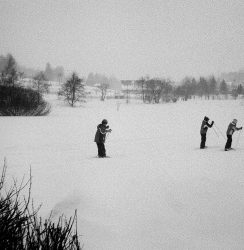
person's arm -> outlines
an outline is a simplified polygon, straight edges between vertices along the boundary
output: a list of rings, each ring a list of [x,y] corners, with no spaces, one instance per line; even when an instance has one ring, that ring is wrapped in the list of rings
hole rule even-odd
[[[108,126],[106,126],[106,130],[104,131],[109,132],[111,132],[113,130],[108,128],[110,127]]]
[[[237,128],[236,126],[236,130],[242,130],[242,127]]]
[[[100,127],[99,130],[101,134],[106,134],[107,132],[111,132],[113,130],[109,129],[104,129],[103,131]]]
[[[210,125],[207,121],[206,124],[210,129],[213,125],[214,123],[214,122],[213,120],[211,124]]]

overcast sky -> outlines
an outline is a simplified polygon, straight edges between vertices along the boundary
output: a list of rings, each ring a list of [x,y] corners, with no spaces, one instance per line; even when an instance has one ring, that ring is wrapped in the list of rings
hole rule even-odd
[[[43,69],[48,61],[54,67],[62,64],[68,72],[74,70],[82,76],[86,76],[90,72],[102,73],[109,76],[114,75],[120,79],[136,79],[146,75],[153,77],[169,77],[174,80],[178,80],[187,75],[194,76],[217,74],[228,71],[236,71],[244,67],[244,0],[123,0],[5,0],[0,0],[0,54],[5,55],[10,52],[20,64],[31,67]]]

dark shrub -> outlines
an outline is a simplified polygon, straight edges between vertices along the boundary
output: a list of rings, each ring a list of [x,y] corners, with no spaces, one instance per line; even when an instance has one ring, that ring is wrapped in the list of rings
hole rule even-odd
[[[45,250],[81,250],[77,232],[77,214],[67,220],[64,216],[60,216],[57,223],[52,222],[50,218],[45,220],[37,217],[37,211],[33,207],[33,203],[31,209],[29,208],[31,187],[31,174],[28,182],[24,185],[23,180],[19,186],[15,180],[13,187],[8,188],[8,192],[3,188],[5,179],[6,167],[6,161],[2,172],[2,176],[0,180],[0,249],[3,250]],[[25,188],[28,183],[29,185],[29,194],[27,198],[28,199],[22,198],[21,191]]]
[[[50,111],[51,108],[49,104],[43,100],[41,94],[34,90],[21,87],[17,86],[0,86],[0,115],[5,116],[38,116],[47,115]]]

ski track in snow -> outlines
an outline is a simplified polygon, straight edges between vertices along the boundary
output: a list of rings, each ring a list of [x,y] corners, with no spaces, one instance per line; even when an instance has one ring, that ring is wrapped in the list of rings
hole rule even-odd
[[[99,101],[91,100],[79,107],[73,108],[66,106],[53,95],[47,96],[52,104],[52,112],[47,117],[1,117],[0,137],[2,141],[0,148],[1,159],[8,158],[7,179],[11,181],[12,175],[20,180],[24,174],[28,178],[29,169],[31,165],[33,179],[32,194],[36,206],[42,203],[40,214],[47,217],[52,209],[54,220],[59,214],[73,215],[76,208],[78,212],[78,226],[85,249],[243,249],[244,241],[244,133],[240,134],[239,143],[236,149],[230,152],[223,152],[225,141],[217,130],[219,137],[209,128],[207,136],[207,149],[199,150],[200,136],[199,132],[202,119],[206,115],[212,119],[224,135],[230,121],[234,118],[238,119],[238,127],[244,124],[244,107],[239,100],[208,101],[200,100],[154,105],[148,105],[137,102],[123,103],[117,112],[116,100]],[[107,154],[112,158],[96,159],[97,149],[93,141],[97,125],[106,117],[112,130],[106,142]],[[233,145],[235,148],[239,131],[233,135]]]

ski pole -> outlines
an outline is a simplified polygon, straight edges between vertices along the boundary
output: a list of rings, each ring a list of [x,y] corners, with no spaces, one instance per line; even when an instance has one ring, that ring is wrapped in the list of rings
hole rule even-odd
[[[220,129],[215,125],[217,124],[214,124],[217,129],[220,133],[224,140],[225,140],[225,138],[223,134]]]
[[[109,132],[107,133],[106,134],[106,139],[108,139],[110,132]]]
[[[213,129],[217,137],[219,138],[219,136],[215,129],[214,130],[214,126]]]
[[[242,131],[243,130],[239,131],[239,133],[237,139],[236,145],[235,147],[236,149],[239,144],[240,135]]]

